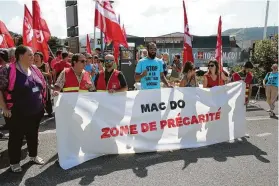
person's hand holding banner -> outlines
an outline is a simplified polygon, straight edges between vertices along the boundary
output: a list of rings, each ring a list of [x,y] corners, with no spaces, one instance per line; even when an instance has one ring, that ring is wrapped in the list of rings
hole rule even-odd
[[[115,93],[117,92],[113,89],[111,89],[107,91],[110,93]]]
[[[59,92],[58,91],[54,91],[52,95],[54,97],[58,96],[59,94]]]

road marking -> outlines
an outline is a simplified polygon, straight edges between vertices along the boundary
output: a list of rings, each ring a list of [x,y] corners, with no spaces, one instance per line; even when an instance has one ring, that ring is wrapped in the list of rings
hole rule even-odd
[[[54,117],[53,117],[46,119],[41,122],[40,125],[44,125],[48,123],[48,121],[53,120],[54,120]]]
[[[273,119],[269,117],[271,116],[259,116],[257,117],[246,117],[247,122],[248,121],[252,121],[263,120],[268,120]]]
[[[52,129],[54,130],[48,130],[41,132],[38,133],[40,134],[51,134],[56,133],[56,129]]]
[[[258,137],[263,137],[268,136],[273,134],[270,133],[262,133],[260,134],[255,135]]]

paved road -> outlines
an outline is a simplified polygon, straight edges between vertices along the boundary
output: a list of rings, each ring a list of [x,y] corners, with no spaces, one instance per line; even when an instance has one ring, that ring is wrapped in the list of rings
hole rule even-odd
[[[37,186],[70,185],[91,185],[106,186],[117,185],[162,186],[175,185],[188,186],[210,185],[235,186],[249,185],[258,186],[272,186],[278,185],[278,120],[275,118],[269,118],[268,113],[263,110],[267,108],[264,102],[258,102],[253,107],[249,107],[247,111],[247,122],[249,138],[243,138],[232,143],[223,143],[192,150],[180,150],[171,152],[153,153],[149,153],[133,155],[114,155],[101,157],[87,162],[79,166],[66,171],[60,168],[57,162],[55,127],[53,120],[49,120],[42,124],[40,136],[40,154],[47,162],[45,166],[31,165],[27,160],[27,152],[26,145],[23,146],[22,160],[24,172],[19,174],[11,174],[8,168],[7,145],[7,139],[0,141],[0,186],[19,185]]]

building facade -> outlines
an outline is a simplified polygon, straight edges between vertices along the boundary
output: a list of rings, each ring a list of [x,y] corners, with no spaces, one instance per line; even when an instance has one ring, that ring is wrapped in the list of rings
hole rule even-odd
[[[215,51],[217,39],[216,36],[192,36],[192,43],[194,58],[194,62],[196,67],[206,67],[209,60],[214,59],[215,55]],[[145,45],[150,42],[156,43],[157,47],[159,53],[168,53],[170,57],[170,63],[172,63],[173,59],[176,54],[180,54],[182,57],[183,51],[183,42],[184,34],[179,32],[175,32],[177,33],[173,33],[156,37],[144,37],[144,43]],[[237,64],[241,64],[245,61],[249,59],[249,55],[245,54],[245,51],[241,51],[241,50],[236,44],[235,40],[233,40],[228,36],[222,36],[223,56],[223,62],[224,66],[230,67]]]

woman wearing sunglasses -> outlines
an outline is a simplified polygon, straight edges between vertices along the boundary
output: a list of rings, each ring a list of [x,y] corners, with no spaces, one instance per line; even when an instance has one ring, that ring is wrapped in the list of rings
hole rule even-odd
[[[219,64],[216,60],[210,60],[208,64],[208,72],[204,75],[203,82],[203,87],[206,88],[211,88],[215,86],[217,86],[224,85],[225,83],[228,79],[222,71],[220,75]]]

